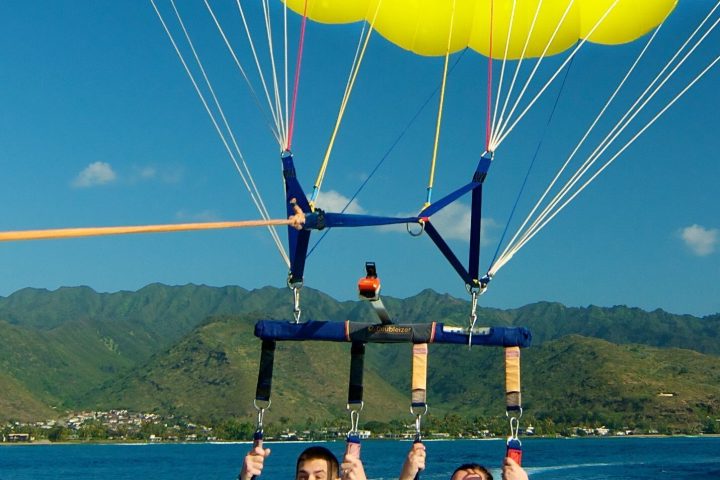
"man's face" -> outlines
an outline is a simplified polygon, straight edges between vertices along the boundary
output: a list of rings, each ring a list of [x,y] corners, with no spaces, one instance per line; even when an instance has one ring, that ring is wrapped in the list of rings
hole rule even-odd
[[[451,480],[485,480],[485,476],[483,472],[473,469],[465,469],[456,472],[452,477]]]
[[[302,462],[299,468],[296,480],[333,480],[337,477],[333,473],[328,471],[329,466],[329,462],[323,459],[312,459]]]

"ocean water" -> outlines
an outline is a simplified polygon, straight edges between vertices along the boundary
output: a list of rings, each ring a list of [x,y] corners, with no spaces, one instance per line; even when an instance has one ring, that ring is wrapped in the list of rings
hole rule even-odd
[[[41,445],[0,447],[0,480],[82,479],[131,480],[235,479],[249,444],[150,444],[146,445]],[[532,479],[576,479],[591,480],[614,479],[720,479],[720,438],[701,437],[651,438],[629,438],[595,439],[529,439],[524,442],[523,462]],[[499,440],[479,441],[427,441],[428,465],[421,479],[447,479],[457,465],[472,461],[487,465],[498,480],[500,476],[498,467],[504,453],[504,442]],[[361,449],[369,480],[384,480],[396,478],[405,455],[412,443],[391,441],[365,441]],[[293,478],[295,458],[309,444],[301,443],[268,443],[271,450],[262,478],[271,479]],[[344,450],[344,443],[323,443],[339,456]]]

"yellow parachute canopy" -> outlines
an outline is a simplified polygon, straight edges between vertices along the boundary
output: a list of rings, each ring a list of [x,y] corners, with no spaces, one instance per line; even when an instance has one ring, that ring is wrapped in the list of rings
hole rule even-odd
[[[572,0],[516,0],[515,12],[513,21],[513,0],[284,0],[291,9],[302,14],[307,3],[307,14],[310,19],[324,23],[344,23],[375,20],[374,27],[379,33],[394,44],[421,55],[445,55],[450,41],[450,53],[468,47],[486,56],[503,59],[509,31],[508,59],[520,58],[538,8],[540,8],[524,57],[540,57]],[[574,0],[547,53],[554,54],[564,51],[581,39],[587,38],[591,42],[610,45],[630,42],[645,34],[662,22],[675,6],[678,0],[619,0],[607,17],[588,38],[590,33],[616,0]],[[491,6],[492,10],[492,53],[490,47]]]

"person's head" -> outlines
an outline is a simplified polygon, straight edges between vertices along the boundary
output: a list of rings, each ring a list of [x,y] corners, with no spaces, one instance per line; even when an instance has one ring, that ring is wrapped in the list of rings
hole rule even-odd
[[[303,451],[298,458],[296,468],[296,480],[333,480],[337,479],[339,472],[339,464],[337,459],[333,453],[325,447],[317,446],[312,446]]]
[[[454,471],[451,480],[493,480],[492,474],[484,467],[475,463],[468,463],[460,466]]]

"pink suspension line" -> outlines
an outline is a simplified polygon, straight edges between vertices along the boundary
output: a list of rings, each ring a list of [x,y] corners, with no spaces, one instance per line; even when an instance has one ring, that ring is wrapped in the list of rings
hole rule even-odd
[[[491,121],[492,99],[492,81],[493,77],[492,73],[493,57],[493,28],[494,6],[494,0],[491,0],[490,5],[490,35],[488,61],[488,75],[487,98],[486,123],[486,137],[485,150],[488,151],[489,149],[491,133]]]
[[[298,50],[295,73],[291,111],[289,122],[287,145],[286,149],[291,150],[292,141],[294,129],[295,117],[299,86],[300,71],[301,69],[307,20],[307,8],[308,0],[305,0]]]

